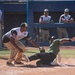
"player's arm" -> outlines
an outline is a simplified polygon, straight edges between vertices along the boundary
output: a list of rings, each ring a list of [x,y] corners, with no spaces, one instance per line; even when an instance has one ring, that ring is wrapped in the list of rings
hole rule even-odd
[[[41,24],[43,24],[48,23],[43,21],[43,17],[40,17],[39,22]]]
[[[40,17],[39,22],[41,25],[43,22],[43,17]]]
[[[26,38],[31,44],[37,48],[39,48],[40,53],[41,52],[45,52],[45,50],[42,46],[41,48],[37,43],[36,44],[34,40],[32,40],[32,39],[29,34],[28,34]]]
[[[12,30],[11,33],[10,41],[15,48],[21,52],[23,52],[23,50],[21,49],[16,45],[14,37],[15,38],[17,36],[17,32],[14,30]]]
[[[36,42],[31,39],[30,42],[32,45],[38,48],[41,47],[39,45],[35,43]]]
[[[45,51],[46,50],[42,47],[41,47],[32,40],[30,40],[30,43],[34,46],[38,48],[39,48],[40,53],[44,53]]]
[[[39,48],[39,45],[34,42],[30,36],[29,34],[29,32],[25,38],[27,40],[34,46],[38,48]]]
[[[71,17],[69,21],[70,23],[74,23],[74,19]]]
[[[54,22],[52,18],[50,20],[51,25],[52,24],[54,23]]]
[[[38,48],[41,47],[39,45],[34,42],[31,38],[32,37],[27,37],[29,38],[26,38],[32,45]]]
[[[63,15],[61,18],[61,19],[63,23],[68,23],[69,21],[70,20],[66,20]]]
[[[71,42],[75,41],[75,37],[71,38],[66,38],[60,39],[59,43],[62,44],[67,42]]]

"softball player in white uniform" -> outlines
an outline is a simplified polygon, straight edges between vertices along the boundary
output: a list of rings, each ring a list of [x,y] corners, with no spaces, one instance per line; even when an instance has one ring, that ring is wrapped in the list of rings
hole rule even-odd
[[[26,50],[24,45],[18,40],[22,40],[20,39],[25,38],[30,41],[30,44],[31,42],[34,46],[39,48],[39,46],[33,41],[29,35],[28,31],[27,30],[28,26],[27,23],[22,23],[20,27],[14,28],[10,30],[10,31],[3,35],[2,40],[5,46],[9,49],[11,53],[10,52],[10,57],[7,62],[6,64],[9,65],[13,65],[12,62],[15,58],[14,64],[15,63],[16,64],[22,64],[22,62],[21,61],[23,52]]]

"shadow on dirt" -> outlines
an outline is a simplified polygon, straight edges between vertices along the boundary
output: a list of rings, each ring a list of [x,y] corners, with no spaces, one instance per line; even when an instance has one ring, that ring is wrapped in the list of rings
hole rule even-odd
[[[30,65],[26,65],[16,66],[18,67],[22,67],[33,68],[37,68],[37,66],[33,65],[32,65],[28,64]]]
[[[0,59],[7,60],[9,59],[5,57],[0,57]]]
[[[25,65],[17,66],[15,67],[20,67],[33,68],[48,68],[61,67],[75,67],[75,65],[69,64],[60,65],[56,65],[46,66],[48,65],[43,66],[39,66],[28,64],[30,65]]]

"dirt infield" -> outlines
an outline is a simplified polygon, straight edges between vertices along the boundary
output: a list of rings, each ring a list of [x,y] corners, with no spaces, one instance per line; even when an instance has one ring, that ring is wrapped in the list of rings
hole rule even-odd
[[[24,65],[15,65],[15,67],[12,67],[6,66],[6,63],[7,59],[0,59],[0,75],[75,75],[75,59],[73,58],[63,58],[62,61],[63,66],[62,64],[62,66],[58,66],[44,67],[36,67],[36,61],[34,61],[27,63],[23,61],[21,62],[24,62]],[[67,48],[72,48],[70,47],[65,47]],[[61,47],[61,49],[64,48],[64,47]],[[72,49],[75,49],[73,46]]]

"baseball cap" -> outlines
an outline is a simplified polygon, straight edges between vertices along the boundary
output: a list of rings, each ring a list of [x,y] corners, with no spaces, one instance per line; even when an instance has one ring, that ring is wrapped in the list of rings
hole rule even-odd
[[[48,9],[44,9],[44,12],[48,12],[49,10]]]
[[[65,12],[69,12],[69,9],[67,8],[63,11]]]
[[[28,24],[24,22],[22,23],[21,23],[20,27],[28,27]]]

